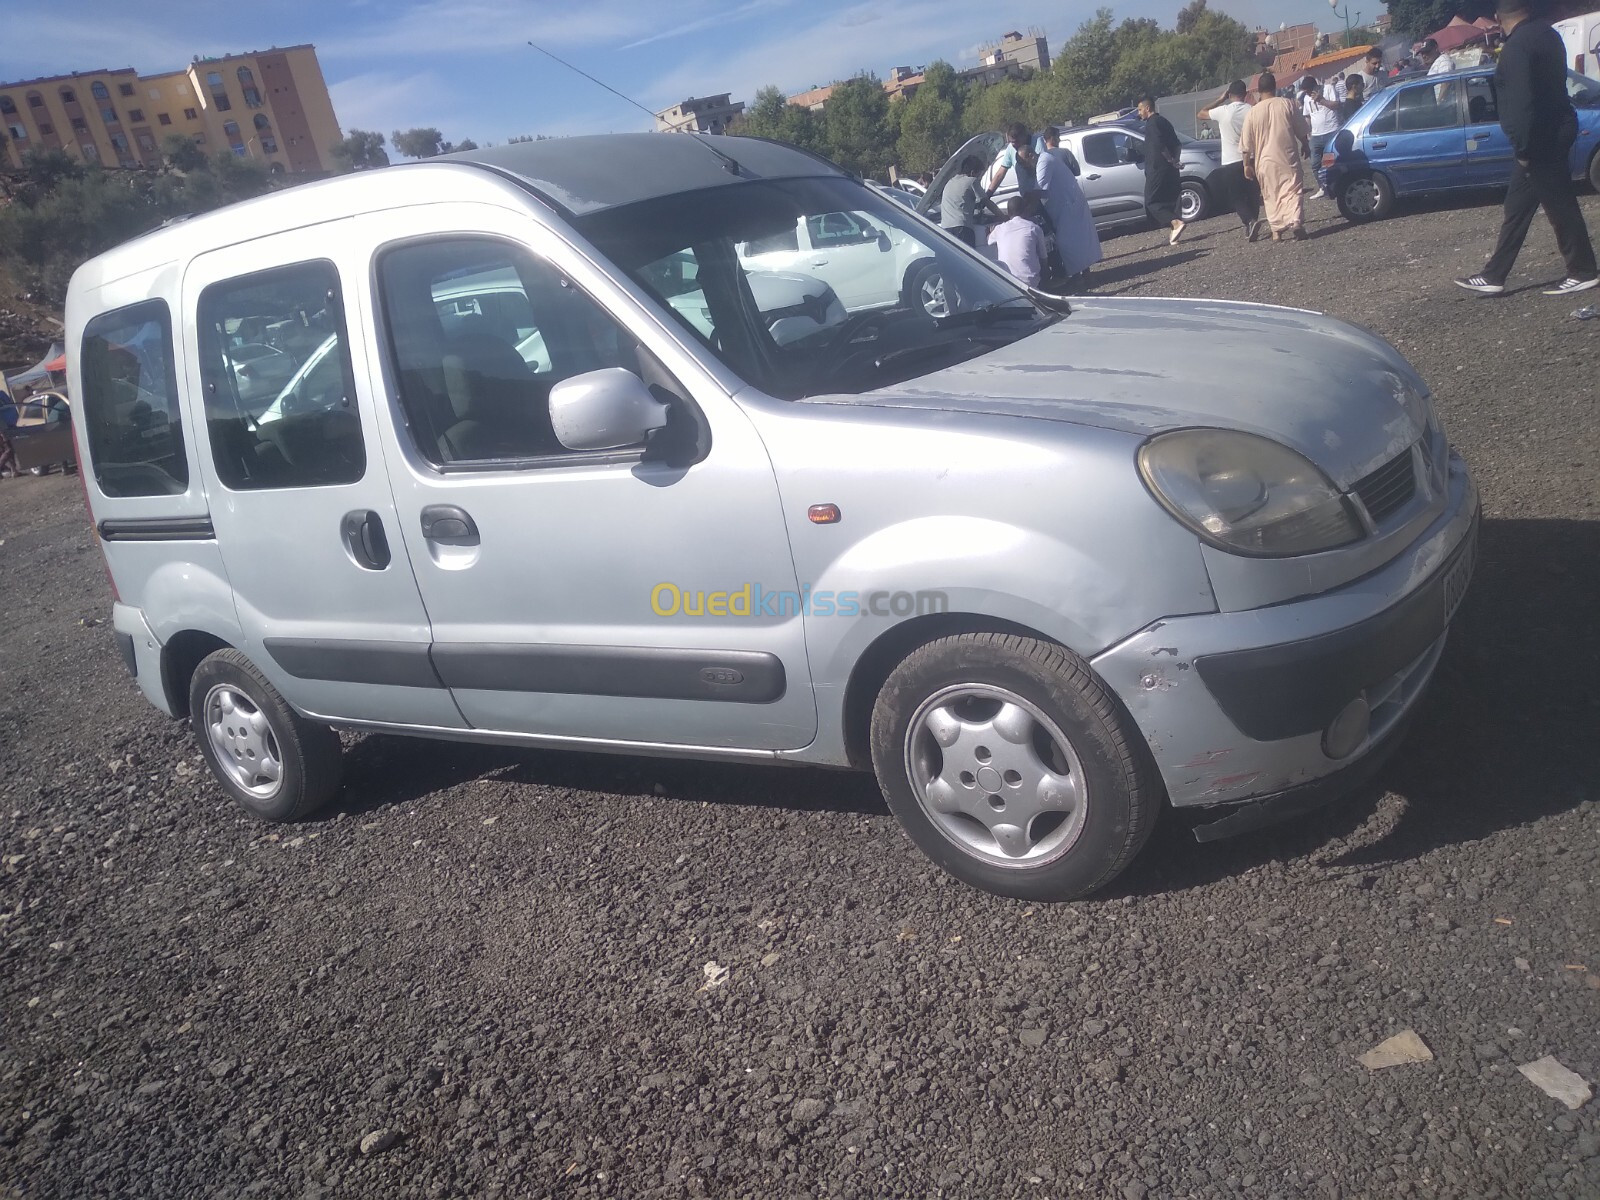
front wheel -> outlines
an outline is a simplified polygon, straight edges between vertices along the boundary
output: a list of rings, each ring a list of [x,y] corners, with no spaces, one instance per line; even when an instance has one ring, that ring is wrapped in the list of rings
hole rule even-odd
[[[1193,179],[1183,179],[1178,204],[1178,216],[1186,223],[1200,220],[1208,215],[1210,206],[1208,190],[1203,182]]]
[[[919,308],[932,318],[943,318],[957,310],[959,299],[952,285],[947,283],[944,271],[936,260],[924,259],[912,265],[906,273],[902,289],[902,301],[908,307]]]
[[[939,639],[916,650],[897,666],[880,690],[871,722],[872,764],[887,801],[908,835],[928,857],[957,878],[992,893],[1033,900],[1064,900],[1080,897],[1105,886],[1130,863],[1154,827],[1160,794],[1131,721],[1083,660],[1058,645],[1013,635],[973,633]]]
[[[1590,158],[1587,175],[1591,186],[1595,191],[1600,192],[1600,148]]]
[[[1335,198],[1341,214],[1348,220],[1355,223],[1363,223],[1385,218],[1393,211],[1394,195],[1392,186],[1383,175],[1375,172],[1369,175],[1348,180],[1339,190]]]
[[[300,820],[324,805],[340,789],[341,751],[338,736],[327,726],[310,722],[295,712],[245,655],[231,648],[212,652],[195,670],[190,687],[190,719],[208,766],[226,791],[256,817],[273,823]]]

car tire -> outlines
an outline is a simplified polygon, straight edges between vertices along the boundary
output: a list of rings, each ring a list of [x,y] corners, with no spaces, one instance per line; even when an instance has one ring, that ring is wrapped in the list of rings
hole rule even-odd
[[[932,317],[947,316],[959,307],[959,298],[946,282],[944,272],[935,259],[923,259],[913,264],[907,271],[902,286],[902,302],[906,307],[917,308]]]
[[[1178,210],[1180,218],[1187,223],[1198,221],[1208,216],[1210,211],[1209,191],[1202,180],[1185,177],[1181,182]]]
[[[963,881],[995,894],[1041,901],[1070,900],[1101,889],[1125,869],[1153,830],[1162,793],[1141,737],[1115,698],[1081,658],[1057,644],[1010,634],[970,633],[937,639],[912,652],[892,671],[878,694],[870,725],[873,766],[889,806],[912,841],[936,864]]]
[[[1589,161],[1587,174],[1590,185],[1596,192],[1600,192],[1600,149],[1597,149]]]
[[[190,719],[205,760],[224,790],[255,816],[268,822],[290,822],[305,818],[327,803],[338,791],[341,780],[341,749],[337,734],[327,726],[308,721],[295,712],[245,655],[232,648],[216,651],[203,659],[193,674],[189,691]]]
[[[1351,223],[1363,223],[1386,218],[1392,213],[1394,205],[1394,194],[1392,186],[1384,175],[1377,171],[1369,175],[1346,182],[1335,198],[1341,214]]]

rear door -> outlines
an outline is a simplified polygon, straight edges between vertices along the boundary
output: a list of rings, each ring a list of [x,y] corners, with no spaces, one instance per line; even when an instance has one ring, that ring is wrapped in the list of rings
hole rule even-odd
[[[1466,169],[1466,138],[1464,124],[1461,80],[1452,78],[1436,82],[1416,82],[1392,89],[1384,108],[1371,119],[1362,147],[1372,164],[1386,173],[1399,193],[1413,193],[1464,186]]]
[[[429,662],[430,627],[399,529],[374,416],[376,400],[359,347],[370,335],[360,298],[366,262],[351,257],[347,220],[264,238],[199,256],[183,280],[189,393],[203,410],[200,461],[222,559],[233,588],[244,651],[298,709],[323,717],[459,729],[465,723]],[[262,344],[292,365],[274,388],[259,389],[241,365],[259,361]]]
[[[1499,123],[1496,91],[1491,73],[1468,76],[1465,81],[1467,111],[1465,183],[1476,186],[1504,186],[1509,182],[1514,162],[1514,150]]]

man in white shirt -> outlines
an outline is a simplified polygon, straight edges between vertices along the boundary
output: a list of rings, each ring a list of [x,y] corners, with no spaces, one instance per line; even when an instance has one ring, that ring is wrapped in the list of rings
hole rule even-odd
[[[998,258],[1012,275],[1029,286],[1037,286],[1040,281],[1047,250],[1043,232],[1039,225],[1026,217],[1027,203],[1019,196],[1011,199],[1007,208],[1007,220],[990,228],[988,238],[990,244],[996,247]]]
[[[1339,112],[1337,104],[1326,99],[1314,76],[1306,75],[1300,83],[1300,100],[1302,111],[1310,127],[1311,164],[1318,183],[1318,189],[1306,199],[1321,199],[1326,194],[1323,189],[1322,158],[1339,127]]]
[[[1428,76],[1442,75],[1459,69],[1456,60],[1449,54],[1441,53],[1434,39],[1428,38],[1421,44],[1420,57],[1427,70]],[[1449,84],[1435,85],[1436,102],[1440,104],[1447,103],[1452,90]]]
[[[1382,87],[1386,77],[1383,70],[1383,55],[1381,50],[1375,48],[1367,53],[1360,69],[1349,73],[1346,79],[1359,78],[1363,81],[1362,91],[1364,96],[1369,98]]]
[[[1261,199],[1258,185],[1244,176],[1240,140],[1244,122],[1252,107],[1246,100],[1248,90],[1244,80],[1235,80],[1212,106],[1197,113],[1197,120],[1214,122],[1217,126],[1221,145],[1221,167],[1208,178],[1208,185],[1219,194],[1224,203],[1231,203],[1242,224],[1249,239],[1253,241],[1260,231],[1260,215]]]

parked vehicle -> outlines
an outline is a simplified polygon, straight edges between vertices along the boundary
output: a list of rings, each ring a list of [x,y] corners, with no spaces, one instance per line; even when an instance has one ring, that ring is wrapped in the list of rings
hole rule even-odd
[[[113,583],[112,621],[126,664],[151,704],[189,723],[220,786],[258,818],[294,821],[331,800],[341,780],[337,727],[513,745],[874,768],[892,809],[919,848],[960,879],[1008,895],[1059,899],[1100,888],[1129,864],[1164,805],[1205,814],[1204,840],[1334,797],[1383,761],[1431,676],[1472,569],[1478,494],[1434,416],[1425,383],[1394,349],[1371,334],[1311,312],[1217,301],[1045,297],[821,159],[758,139],[638,134],[514,144],[303,185],[152,232],[89,261],[71,279],[66,318],[88,502]],[[809,292],[811,336],[781,339],[738,247],[838,226],[838,213],[890,235],[863,245],[886,272],[904,267],[894,237],[925,247],[945,283],[940,314],[902,287],[822,328],[824,288]],[[228,334],[248,314],[303,333],[299,379],[260,414],[241,397]],[[1272,370],[1239,370],[1272,347]]]
[[[1507,186],[1515,157],[1500,124],[1492,67],[1476,67],[1386,87],[1369,100],[1346,124],[1371,173],[1348,180],[1334,196],[1344,217],[1359,223],[1389,216],[1398,198],[1421,194]],[[1568,88],[1578,115],[1579,133],[1569,158],[1573,177],[1600,188],[1600,83],[1569,71]]]
[[[914,224],[909,231],[873,219],[867,212],[857,210],[799,216],[792,227],[738,245],[739,260],[749,272],[805,274],[827,283],[849,312],[888,306],[900,300],[925,303],[931,316],[943,316],[942,273],[931,245],[937,237],[930,228]]]
[[[1600,81],[1600,11],[1595,11],[1551,23],[1554,29],[1561,35],[1568,57],[1568,64],[1575,73]]]
[[[53,467],[60,466],[64,471],[74,466],[76,461],[71,420],[72,412],[68,397],[60,392],[48,391],[34,394],[18,404],[18,424],[6,431],[15,453],[15,466],[18,471],[25,470],[36,476],[46,474]]]
[[[1144,138],[1140,131],[1115,123],[1062,130],[1060,145],[1075,154],[1083,172],[1077,177],[1099,230],[1148,224],[1144,206]],[[1214,204],[1205,180],[1220,164],[1220,143],[1196,141],[1179,134],[1182,145],[1179,213],[1185,221],[1201,220],[1210,213]],[[945,163],[917,207],[919,211],[937,221],[939,197],[967,155],[978,155],[985,163],[992,162],[1006,143],[1003,133],[993,132],[973,136]],[[1007,171],[993,198],[1000,208],[1017,192],[1015,171]]]

